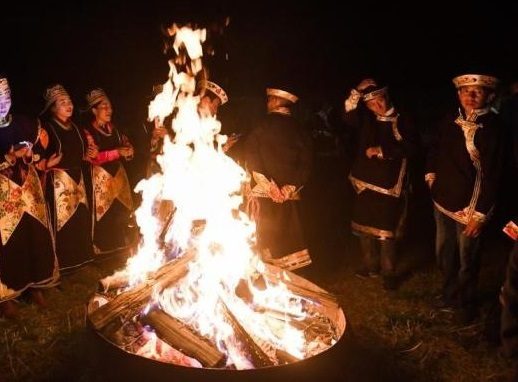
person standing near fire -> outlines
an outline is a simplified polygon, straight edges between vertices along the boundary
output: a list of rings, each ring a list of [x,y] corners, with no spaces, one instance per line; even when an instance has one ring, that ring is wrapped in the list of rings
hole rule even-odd
[[[310,137],[292,115],[292,106],[298,101],[298,97],[291,92],[278,88],[268,88],[266,92],[267,98],[267,114],[261,124],[250,132],[244,144],[244,157],[247,170],[251,173],[254,182],[248,196],[248,203],[251,216],[257,220],[257,244],[263,260],[287,269],[295,269],[309,264],[311,261],[299,216],[298,204],[301,197],[301,190],[308,181],[312,167],[312,142]]]
[[[464,324],[475,320],[477,313],[477,287],[480,264],[480,238],[494,208],[501,172],[503,126],[501,120],[491,107],[498,80],[493,76],[482,74],[465,74],[453,78],[460,106],[457,113],[447,116],[439,125],[428,153],[425,180],[430,188],[434,205],[434,214],[436,225],[436,258],[443,275],[442,295],[438,305],[456,309],[459,321]]]
[[[227,103],[229,99],[227,94],[223,88],[216,83],[205,79],[202,79],[197,82],[197,91],[200,98],[198,106],[198,112],[201,117],[209,117],[216,118],[219,108],[223,105]],[[155,158],[162,153],[163,140],[166,135],[172,136],[173,132],[169,130],[166,126],[154,126],[151,130],[150,149],[151,156],[147,174],[149,176],[159,171],[159,166]],[[238,140],[238,135],[230,135],[222,148],[226,153]],[[162,85],[153,88],[155,96],[163,91]],[[170,116],[164,120],[164,125],[170,124]]]
[[[416,150],[416,141],[413,125],[408,117],[399,113],[390,100],[387,87],[379,86],[374,79],[364,79],[351,93],[345,102],[344,124],[348,135],[355,138],[355,152],[349,178],[355,192],[353,202],[351,225],[352,232],[359,238],[363,265],[356,272],[357,276],[364,278],[377,276],[380,271],[383,278],[384,289],[395,289],[398,283],[396,269],[396,243],[402,232],[405,216],[404,212],[408,189],[408,174],[409,162]]]
[[[43,307],[46,305],[42,290],[56,285],[59,279],[59,275],[51,232],[51,228],[43,191],[36,169],[36,164],[41,158],[34,148],[40,140],[47,140],[45,133],[40,127],[37,120],[11,113],[11,93],[8,79],[0,74],[0,315],[10,318],[16,317],[17,310],[14,300],[26,290],[30,290],[32,301]]]
[[[123,161],[129,161],[133,159],[134,150],[128,138],[118,130],[112,122],[113,107],[110,100],[103,89],[93,89],[86,96],[87,106],[90,116],[90,120],[84,131],[87,141],[94,142],[98,149],[97,156],[88,160],[92,163],[92,183],[93,195],[92,199],[93,223],[93,239],[94,253],[98,255],[105,254],[124,249],[128,247],[127,227],[133,207],[130,187]]]
[[[44,147],[45,174],[46,196],[50,209],[56,248],[56,252],[61,270],[73,269],[93,260],[91,213],[88,203],[85,185],[85,178],[88,174],[84,171],[86,161],[97,157],[98,149],[93,141],[88,141],[76,124],[72,120],[74,106],[68,93],[62,85],[58,84],[47,88],[44,95],[45,105],[41,115],[44,128],[49,138]]]

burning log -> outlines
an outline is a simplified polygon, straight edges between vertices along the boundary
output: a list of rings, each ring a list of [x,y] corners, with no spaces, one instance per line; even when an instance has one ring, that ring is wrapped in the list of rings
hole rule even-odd
[[[159,308],[154,308],[145,315],[141,317],[141,321],[145,324],[149,325],[155,329],[158,337],[169,345],[188,356],[196,359],[205,367],[217,367],[224,366],[226,356],[218,350],[210,341],[191,330],[188,326],[175,318],[169,315]]]
[[[325,290],[318,287],[299,276],[289,271],[283,270],[268,264],[266,264],[266,271],[264,275],[269,281],[275,283],[282,282],[295,294],[322,305],[326,309],[330,311],[336,311],[340,309],[336,297]]]
[[[238,320],[222,300],[220,303],[225,317],[227,321],[232,327],[235,335],[238,340],[242,343],[244,347],[249,353],[252,362],[255,367],[264,367],[276,365],[253,339],[247,332],[239,322]]]
[[[186,253],[181,257],[170,262],[161,267],[155,274],[152,279],[142,283],[132,290],[120,294],[110,301],[93,312],[90,316],[90,320],[96,329],[100,330],[114,319],[121,315],[126,311],[135,311],[135,315],[146,303],[150,301],[154,290],[157,288],[161,290],[185,276],[188,270],[188,265],[195,255],[194,251]]]

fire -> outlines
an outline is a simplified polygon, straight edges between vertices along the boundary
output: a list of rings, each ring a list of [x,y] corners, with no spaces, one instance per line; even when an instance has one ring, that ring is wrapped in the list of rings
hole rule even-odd
[[[195,79],[202,69],[202,43],[205,39],[205,31],[174,26],[167,31],[176,38],[173,45],[178,55],[170,63],[169,77],[162,90],[149,105],[149,119],[160,127],[171,113],[174,117],[170,126],[174,132],[174,138],[165,137],[162,154],[157,158],[162,171],[138,183],[136,190],[142,194],[142,202],[135,215],[142,234],[137,253],[128,259],[126,268],[100,281],[106,292],[91,301],[90,320],[94,327],[118,342],[127,335],[134,339],[119,345],[138,355],[194,367],[206,366],[245,369],[284,364],[309,357],[328,349],[344,333],[345,319],[334,297],[299,276],[263,262],[254,250],[256,225],[240,208],[243,204],[243,190],[249,187],[249,177],[244,169],[224,153],[222,147],[227,137],[220,134],[221,125],[217,118],[200,109]],[[148,331],[146,324],[157,332]]]
[[[136,285],[170,259],[171,254],[163,250],[158,239],[164,226],[155,212],[162,201],[170,201],[174,207],[174,217],[164,237],[168,250],[175,254],[194,251],[196,255],[185,278],[172,287],[156,291],[154,299],[163,311],[189,325],[216,344],[219,350],[227,355],[227,363],[238,368],[249,368],[253,366],[242,351],[232,328],[222,311],[224,305],[256,340],[289,353],[299,359],[304,357],[305,340],[303,332],[291,325],[290,320],[303,320],[302,298],[294,295],[282,284],[274,285],[268,282],[259,289],[253,282],[265,267],[253,250],[255,239],[255,224],[240,208],[243,202],[243,187],[249,180],[245,171],[221,150],[227,137],[220,135],[221,123],[214,117],[198,112],[199,96],[195,96],[195,77],[201,69],[202,43],[205,39],[205,31],[173,26],[169,31],[175,38],[174,46],[179,58],[184,50],[188,57],[180,57],[181,62],[190,61],[186,71],[178,72],[175,63],[170,62],[169,78],[164,84],[162,93],[158,94],[149,106],[149,119],[160,125],[174,111],[175,115],[171,126],[175,134],[173,140],[165,136],[163,154],[158,159],[162,172],[140,182],[135,190],[142,193],[142,203],[136,214],[142,238],[137,254],[128,260],[126,272],[130,275],[130,285]],[[235,293],[241,283],[251,293],[252,301],[247,303]],[[266,310],[285,313],[291,319],[277,320],[264,313]]]

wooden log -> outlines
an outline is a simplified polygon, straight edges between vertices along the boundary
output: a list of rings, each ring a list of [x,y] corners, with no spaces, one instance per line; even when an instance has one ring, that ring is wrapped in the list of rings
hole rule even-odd
[[[208,340],[192,330],[185,324],[158,308],[155,308],[139,319],[143,323],[149,325],[154,328],[157,335],[161,340],[184,354],[197,360],[205,367],[221,367],[225,365],[226,356],[217,349],[217,347]]]
[[[270,358],[245,330],[238,320],[222,300],[219,300],[225,317],[228,323],[232,326],[234,333],[236,337],[243,345],[245,350],[249,352],[252,364],[257,368],[262,367],[272,366],[276,364]]]
[[[176,282],[187,274],[188,268],[188,264],[194,257],[195,253],[192,251],[186,253],[182,256],[164,265],[154,274],[153,278],[136,286],[135,288],[120,294],[107,303],[91,313],[89,318],[95,329],[100,330],[116,317],[129,310],[138,313],[138,310],[143,308],[144,305],[151,301],[153,291],[157,288],[161,290]]]
[[[333,312],[339,310],[340,308],[336,297],[323,289],[316,286],[305,279],[289,271],[280,269],[269,264],[266,264],[266,270],[264,277],[271,282],[276,283],[282,282],[295,294],[310,300],[325,307],[326,310]]]

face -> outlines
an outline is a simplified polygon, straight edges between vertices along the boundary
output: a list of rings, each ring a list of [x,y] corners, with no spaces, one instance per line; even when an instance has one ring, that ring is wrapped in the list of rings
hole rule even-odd
[[[490,100],[491,93],[487,88],[480,86],[464,86],[458,89],[458,94],[459,100],[462,107],[466,113],[470,113],[474,109],[479,109],[487,106]]]
[[[5,79],[0,78],[0,118],[5,118],[8,114],[10,110],[11,104],[11,98],[10,89],[7,80]]]
[[[55,117],[63,121],[67,121],[72,116],[73,112],[73,104],[71,100],[68,96],[59,96],[53,106],[51,110]]]
[[[386,96],[382,95],[379,96],[374,98],[366,102],[366,104],[367,108],[373,112],[374,114],[382,116],[386,114],[386,113],[389,109],[389,104]]]
[[[101,125],[105,125],[107,123],[111,121],[113,112],[111,102],[107,99],[103,99],[96,107],[92,108],[93,113],[97,122]]]
[[[216,98],[212,99],[208,96],[204,96],[200,101],[199,106],[201,111],[211,116],[215,116],[217,114],[219,107],[221,103],[220,99],[216,97]]]
[[[10,92],[5,92],[0,95],[0,118],[5,118],[8,114],[10,110],[11,104],[11,99]]]

